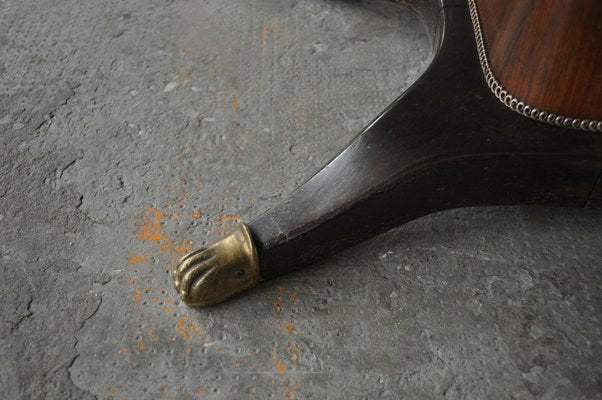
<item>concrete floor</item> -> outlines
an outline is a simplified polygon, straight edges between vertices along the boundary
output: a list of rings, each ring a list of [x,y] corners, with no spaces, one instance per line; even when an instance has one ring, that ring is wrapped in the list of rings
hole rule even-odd
[[[405,225],[302,272],[260,285],[254,290],[209,310],[191,310],[177,300],[168,272],[179,255],[221,235],[237,220],[248,221],[279,201],[327,161],[422,72],[431,57],[424,28],[412,11],[379,1],[305,0],[4,0],[0,2],[0,322],[0,397],[7,399],[373,399],[601,399],[602,211],[533,208],[478,208],[439,213]]]

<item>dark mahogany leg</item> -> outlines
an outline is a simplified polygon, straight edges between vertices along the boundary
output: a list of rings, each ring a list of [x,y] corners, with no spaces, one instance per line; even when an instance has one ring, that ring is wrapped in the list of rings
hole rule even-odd
[[[438,25],[438,49],[431,66],[416,83],[377,118],[344,150],[281,204],[267,211],[249,224],[250,236],[254,246],[243,259],[234,259],[223,252],[213,250],[212,257],[196,263],[183,263],[174,275],[179,292],[190,304],[202,306],[214,303],[251,286],[260,280],[274,277],[295,270],[410,220],[441,210],[465,206],[531,204],[582,207],[600,204],[600,173],[602,169],[602,135],[550,126],[525,118],[504,106],[491,94],[481,71],[467,7],[450,6],[441,8]],[[238,274],[227,289],[222,282],[224,269],[227,276]],[[202,298],[204,292],[211,293],[218,286],[224,295]]]

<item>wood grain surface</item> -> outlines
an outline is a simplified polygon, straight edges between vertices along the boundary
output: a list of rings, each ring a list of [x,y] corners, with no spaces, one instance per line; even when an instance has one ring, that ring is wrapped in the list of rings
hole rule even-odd
[[[602,119],[602,0],[572,0],[556,1],[534,0],[476,0],[477,7],[490,66],[497,79],[508,92],[523,102],[543,110],[561,115],[586,119]]]

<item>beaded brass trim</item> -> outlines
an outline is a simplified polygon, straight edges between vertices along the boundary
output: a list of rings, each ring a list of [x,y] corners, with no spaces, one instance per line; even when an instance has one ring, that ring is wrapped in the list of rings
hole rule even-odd
[[[516,112],[531,119],[557,126],[585,131],[602,132],[602,121],[576,118],[554,114],[544,110],[539,109],[524,102],[518,99],[508,92],[499,82],[494,75],[490,67],[484,42],[482,31],[475,0],[468,0],[469,5],[469,9],[476,40],[479,59],[487,84],[495,96],[506,106]]]

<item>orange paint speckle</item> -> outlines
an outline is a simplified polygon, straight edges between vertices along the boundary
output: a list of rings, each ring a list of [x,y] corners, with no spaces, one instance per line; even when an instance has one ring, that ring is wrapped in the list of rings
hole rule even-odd
[[[138,289],[135,290],[132,295],[137,304],[141,304],[142,290],[138,288]]]
[[[294,333],[295,327],[292,323],[286,323],[282,325],[284,329],[285,330],[290,334]]]
[[[148,231],[153,232],[161,229],[161,221],[164,217],[161,212],[154,208],[148,208],[145,210],[145,214],[143,218],[143,223],[139,232],[138,238],[141,239],[145,237]]]
[[[146,254],[137,255],[133,250],[132,252],[129,259],[128,260],[128,264],[142,263],[146,262],[150,258],[151,254],[145,253]]]
[[[197,219],[201,218],[203,214],[200,211],[196,210],[191,212],[190,211],[190,215],[193,216],[191,217]]]
[[[189,327],[192,333],[199,335],[203,334],[206,331],[195,321],[193,320],[189,322]]]
[[[287,346],[286,351],[291,354],[290,355],[289,357],[291,361],[296,362],[301,354],[301,350],[299,346],[292,342],[289,342]]]
[[[180,334],[182,338],[185,342],[193,336],[201,335],[205,332],[203,328],[194,320],[188,317],[184,318],[180,318],[177,322],[176,329],[175,327],[176,332]]]
[[[183,253],[191,251],[192,247],[192,244],[189,240],[182,245],[175,248],[174,249],[174,253]]]
[[[157,297],[152,297],[151,300],[152,303],[157,303],[161,300]]]
[[[125,354],[129,352],[129,348],[127,347],[122,347],[124,348],[120,349],[119,353],[121,354]]]
[[[278,298],[274,301],[273,305],[275,310],[276,316],[280,316],[279,315],[282,310],[282,300],[279,298]]]
[[[298,299],[298,295],[294,292],[290,294],[289,299],[292,301],[297,301]]]
[[[177,321],[176,332],[178,333],[183,337],[181,338],[185,341],[188,340],[189,335],[188,331],[184,325],[184,319],[180,319]]]
[[[286,374],[286,365],[284,361],[280,360],[279,362],[278,360],[277,366],[278,372],[281,376],[285,376]]]
[[[173,245],[173,241],[164,234],[162,230],[162,224],[161,222],[164,217],[161,212],[154,208],[147,208],[143,217],[143,221],[136,237],[139,240],[147,240],[151,242],[163,242],[161,249],[162,251],[168,249]]]
[[[235,98],[231,102],[231,106],[233,111],[238,111],[239,101],[239,100]]]
[[[164,312],[168,314],[172,314],[173,312],[173,308],[169,306],[165,306],[167,307],[164,307]]]
[[[140,341],[137,346],[139,350],[143,350],[145,348],[145,344],[144,341]]]
[[[149,336],[153,336],[153,330],[152,328],[148,328],[148,334]]]
[[[235,222],[238,220],[239,216],[240,215],[236,214],[229,215],[226,213],[222,213],[218,216],[217,221],[223,224],[230,222]]]

